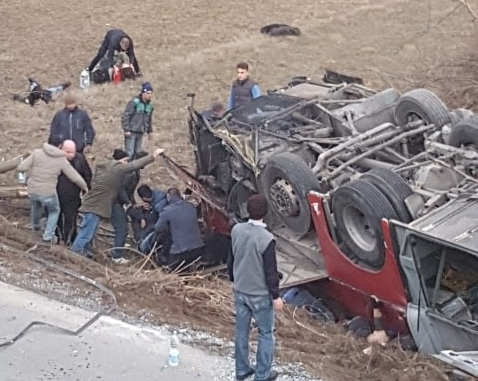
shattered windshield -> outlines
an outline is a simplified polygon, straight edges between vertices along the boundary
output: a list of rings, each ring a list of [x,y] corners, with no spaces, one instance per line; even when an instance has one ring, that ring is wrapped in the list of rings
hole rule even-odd
[[[422,285],[428,306],[435,310],[449,319],[468,325],[473,328],[478,329],[478,256],[458,249],[449,247],[423,239],[419,237],[414,237],[412,246]]]

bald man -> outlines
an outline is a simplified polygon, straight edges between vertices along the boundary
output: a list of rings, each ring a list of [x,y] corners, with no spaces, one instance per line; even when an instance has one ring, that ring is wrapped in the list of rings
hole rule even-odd
[[[70,245],[76,237],[77,231],[77,224],[78,210],[81,204],[81,189],[62,174],[58,177],[57,190],[60,206],[60,215],[58,221],[58,227],[59,239],[63,241],[66,245]],[[90,189],[90,183],[92,175],[91,169],[85,157],[82,153],[78,153],[75,142],[71,140],[65,140],[62,145],[61,150],[66,153],[66,158],[75,169],[82,177]]]

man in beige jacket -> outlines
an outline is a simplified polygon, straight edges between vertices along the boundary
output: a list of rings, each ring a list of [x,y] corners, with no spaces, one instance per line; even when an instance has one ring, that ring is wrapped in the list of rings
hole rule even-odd
[[[57,137],[52,137],[48,142],[43,144],[42,148],[36,149],[22,162],[17,166],[17,171],[23,172],[27,171],[27,185],[30,202],[31,211],[31,223],[33,231],[39,231],[40,227],[40,222],[43,208],[47,208],[48,216],[45,230],[43,233],[43,242],[52,242],[56,240],[55,231],[60,211],[59,201],[56,190],[58,176],[63,173],[84,192],[88,191],[87,185],[85,181],[71,165],[68,161],[65,153],[60,149],[62,142]]]

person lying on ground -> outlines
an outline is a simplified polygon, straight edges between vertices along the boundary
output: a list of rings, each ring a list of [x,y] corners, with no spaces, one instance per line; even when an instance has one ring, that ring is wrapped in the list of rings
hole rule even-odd
[[[77,152],[82,153],[89,153],[95,137],[95,131],[92,124],[91,119],[86,111],[78,107],[78,102],[76,97],[71,94],[67,94],[64,99],[65,107],[57,112],[53,117],[50,128],[50,135],[63,141],[66,140],[71,140],[75,142]]]
[[[104,82],[111,80],[115,68],[123,69],[126,67],[131,67],[135,76],[141,76],[139,65],[134,52],[133,40],[122,29],[112,29],[107,32],[97,54],[90,63],[88,70],[92,74],[97,71],[106,72],[108,75],[104,77]],[[93,82],[98,83],[102,81],[96,81],[93,75]]]
[[[168,203],[161,212],[158,220],[152,229],[163,239],[161,243],[163,246],[159,260],[159,264],[173,270],[179,267],[186,269],[188,265],[200,259],[204,253],[204,242],[201,234],[195,206],[183,199],[180,192],[177,188],[170,188],[167,193]]]
[[[60,213],[57,226],[57,232],[60,240],[68,246],[73,242],[77,234],[77,226],[78,210],[81,204],[81,189],[65,175],[62,172],[58,178],[57,191],[60,208]],[[91,169],[85,157],[82,153],[77,152],[75,142],[71,140],[65,140],[62,145],[62,151],[64,151],[67,159],[71,165],[83,178],[90,189],[92,174]]]
[[[61,150],[62,145],[62,141],[52,136],[48,142],[43,144],[42,148],[36,149],[22,162],[17,166],[17,171],[22,172],[27,172],[27,187],[31,210],[31,223],[33,231],[39,231],[41,218],[43,209],[47,209],[48,215],[45,231],[43,233],[43,241],[51,243],[56,241],[55,232],[60,212],[60,206],[56,188],[59,174],[63,173],[85,193],[89,192],[85,181],[81,176],[70,164],[66,157],[65,152]]]
[[[53,98],[53,96],[58,94],[63,91],[71,85],[71,82],[67,81],[61,84],[53,86],[47,88],[43,88],[38,82],[31,78],[29,78],[28,96],[22,96],[19,94],[13,94],[13,100],[28,104],[32,107],[36,104],[42,99],[47,105]]]
[[[153,155],[148,155],[142,158],[128,163],[128,156],[118,160],[113,159],[98,164],[94,172],[90,190],[84,199],[79,211],[83,213],[82,226],[77,236],[70,249],[76,253],[87,256],[91,256],[91,244],[99,225],[101,219],[107,219],[111,218],[111,214],[113,202],[119,191],[125,174],[143,167],[151,163],[165,151],[159,148],[154,151]],[[114,262],[120,264],[126,261],[123,257],[114,260]]]

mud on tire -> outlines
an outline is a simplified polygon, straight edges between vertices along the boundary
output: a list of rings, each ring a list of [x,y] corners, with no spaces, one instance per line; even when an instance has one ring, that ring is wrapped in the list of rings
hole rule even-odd
[[[398,219],[398,216],[392,205],[385,195],[376,187],[369,182],[360,179],[351,182],[338,188],[332,196],[332,209],[336,224],[337,229],[343,241],[344,245],[343,250],[345,255],[356,262],[363,267],[367,268],[378,269],[383,266],[385,257],[385,250],[381,226],[382,219]]]

